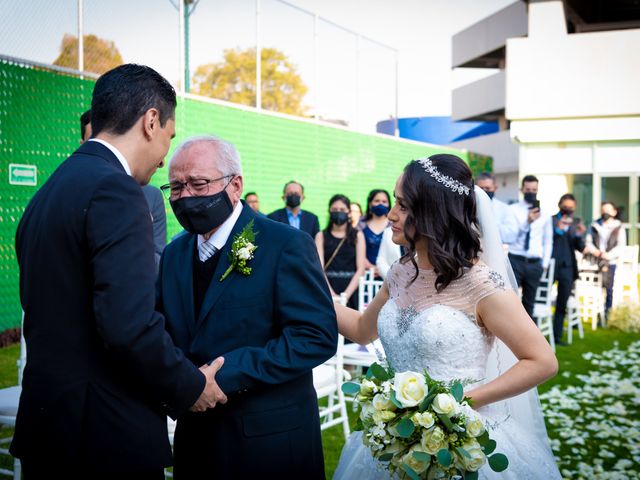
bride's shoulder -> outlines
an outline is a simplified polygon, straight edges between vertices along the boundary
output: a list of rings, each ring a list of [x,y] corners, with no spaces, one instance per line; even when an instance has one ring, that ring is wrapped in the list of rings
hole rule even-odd
[[[475,292],[480,298],[492,293],[499,291],[504,291],[506,288],[506,282],[503,276],[499,273],[491,268],[482,261],[477,261],[472,267],[468,269],[465,276],[470,290]]]

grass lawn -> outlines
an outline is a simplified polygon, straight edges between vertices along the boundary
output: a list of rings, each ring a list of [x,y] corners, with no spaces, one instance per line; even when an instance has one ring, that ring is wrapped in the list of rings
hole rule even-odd
[[[587,375],[594,370],[594,366],[589,359],[584,358],[582,354],[591,353],[596,354],[613,349],[617,345],[619,349],[623,350],[627,348],[631,342],[640,341],[640,334],[629,334],[607,329],[591,330],[590,326],[585,325],[585,339],[574,338],[573,345],[565,347],[558,347],[557,354],[560,365],[560,371],[557,376],[539,387],[539,392],[542,394],[549,391],[555,386],[570,388],[580,383],[576,375]],[[341,427],[337,426],[323,432],[323,440],[327,478],[331,478],[335,469],[344,442]],[[0,350],[0,386],[5,387],[17,384],[17,373],[16,362],[19,356],[19,345],[14,345]],[[548,423],[549,432],[551,439],[558,439],[559,428]],[[10,465],[9,459],[0,459],[0,466]],[[352,424],[355,420],[355,414],[351,413]],[[3,433],[7,435],[11,432],[5,429]],[[349,403],[348,410],[352,409]]]

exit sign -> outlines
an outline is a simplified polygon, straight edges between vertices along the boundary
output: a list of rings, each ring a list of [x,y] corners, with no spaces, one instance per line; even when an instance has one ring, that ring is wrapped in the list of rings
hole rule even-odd
[[[12,185],[33,186],[37,186],[37,168],[35,165],[9,164],[9,183]]]

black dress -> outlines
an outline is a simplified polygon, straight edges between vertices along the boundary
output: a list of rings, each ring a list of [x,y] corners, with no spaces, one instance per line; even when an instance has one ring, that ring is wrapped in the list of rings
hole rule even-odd
[[[335,257],[325,272],[332,289],[336,294],[340,294],[346,289],[357,270],[356,261],[356,254],[355,237],[353,243],[348,239],[343,243]],[[324,250],[324,264],[326,265],[329,260],[340,243],[342,239],[334,237],[328,230],[323,230]],[[358,308],[358,291],[356,290],[348,301],[347,306],[356,309]]]

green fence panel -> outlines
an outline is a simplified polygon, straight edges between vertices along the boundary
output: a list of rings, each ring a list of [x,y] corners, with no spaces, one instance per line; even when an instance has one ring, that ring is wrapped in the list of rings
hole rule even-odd
[[[475,157],[470,163],[468,153],[449,148],[411,142],[379,135],[369,135],[288,116],[271,114],[189,96],[179,99],[176,115],[176,136],[168,156],[182,140],[193,135],[210,134],[216,135],[234,143],[240,152],[244,173],[245,191],[257,191],[263,212],[268,213],[283,206],[282,191],[284,183],[293,179],[304,184],[306,198],[302,207],[319,215],[322,227],[328,219],[328,200],[334,193],[343,193],[364,206],[367,193],[373,188],[385,188],[391,192],[398,176],[409,160],[439,152],[449,152],[461,156],[477,170],[490,169],[491,159]],[[20,325],[21,312],[18,293],[19,274],[14,249],[15,230],[24,208],[34,193],[62,161],[79,146],[79,115],[89,108],[94,81],[55,71],[0,59],[0,331]],[[10,169],[12,165],[34,165],[37,170],[37,186],[10,184]],[[167,202],[167,222],[169,239],[181,230]],[[167,183],[167,167],[157,172],[151,182],[157,186]],[[26,175],[29,169],[13,167],[15,173]]]

